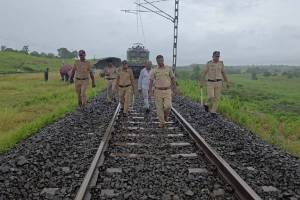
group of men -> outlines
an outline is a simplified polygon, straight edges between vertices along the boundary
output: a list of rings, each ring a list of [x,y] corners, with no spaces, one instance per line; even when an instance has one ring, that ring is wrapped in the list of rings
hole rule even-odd
[[[168,120],[172,105],[172,95],[177,95],[175,76],[171,68],[164,64],[164,59],[162,55],[156,56],[157,66],[153,69],[151,61],[145,61],[145,68],[141,70],[138,82],[138,91],[143,96],[145,112],[149,114],[150,110],[149,98],[154,97],[157,114],[159,121],[159,127],[163,128]],[[107,80],[107,101],[111,102],[115,95],[116,91],[118,91],[119,101],[121,105],[121,111],[123,116],[127,118],[129,106],[135,93],[135,82],[132,70],[128,67],[128,63],[125,59],[117,69],[112,63],[108,64],[100,75]],[[203,88],[206,78],[207,86],[208,100],[204,106],[205,110],[215,116],[223,84],[223,81],[228,88],[228,79],[224,70],[224,66],[223,62],[219,60],[220,55],[220,51],[213,52],[212,60],[207,63],[199,77],[199,86]],[[91,77],[92,83],[92,87],[95,87],[95,79],[89,62],[85,60],[85,51],[80,49],[79,54],[80,60],[75,61],[70,80],[72,83],[75,75],[75,88],[78,98],[78,104],[82,109],[86,103],[86,97],[85,93],[89,82],[89,76]]]

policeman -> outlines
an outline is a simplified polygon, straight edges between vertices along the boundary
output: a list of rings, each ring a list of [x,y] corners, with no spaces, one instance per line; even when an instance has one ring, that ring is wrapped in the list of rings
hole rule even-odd
[[[149,102],[149,95],[148,97],[149,91],[149,81],[152,64],[151,61],[147,61],[149,60],[145,61],[145,68],[141,70],[138,81],[138,87],[139,93],[141,93],[143,97],[144,101],[144,108],[146,109],[146,113],[149,113],[150,109]]]
[[[215,116],[216,116],[219,98],[220,98],[222,86],[222,82],[224,81],[225,85],[227,88],[229,87],[228,80],[227,76],[224,70],[224,66],[223,61],[219,60],[220,55],[220,51],[214,51],[213,53],[212,60],[207,62],[207,63],[202,72],[199,83],[201,88],[204,86],[204,80],[206,76],[207,78],[207,88],[208,100],[204,107],[207,112],[210,111],[214,117]]]
[[[121,109],[123,110],[123,116],[125,117],[127,116],[130,100],[130,96],[132,95],[132,91],[134,91],[134,78],[132,70],[129,67],[128,69],[128,64],[126,60],[125,60],[123,61],[122,62],[122,66],[118,69],[117,73],[117,77],[116,84],[118,87],[119,96],[119,100],[121,105]]]
[[[81,109],[83,109],[86,103],[86,90],[88,86],[89,82],[89,76],[91,77],[92,81],[92,86],[93,88],[96,87],[93,73],[91,68],[91,64],[85,59],[86,54],[84,50],[80,50],[79,53],[80,60],[76,60],[73,67],[71,77],[70,82],[73,83],[73,79],[75,75],[75,89],[77,94],[78,100],[78,105],[79,105]]]
[[[103,73],[102,73],[105,78],[107,81],[107,102],[111,103],[112,99],[113,95],[114,97],[116,86],[117,70],[116,68],[111,61],[110,63],[109,61],[108,66],[105,67]]]
[[[155,101],[157,113],[160,123],[159,122],[159,127],[162,128],[165,126],[165,122],[169,120],[168,119],[171,109],[172,103],[172,89],[174,94],[177,94],[176,84],[174,75],[171,68],[167,66],[164,65],[164,59],[162,55],[157,55],[156,59],[158,66],[157,68],[151,70],[150,77],[149,92],[149,96],[152,96],[153,91],[152,89],[153,85],[153,81],[155,83],[155,87],[154,91]]]

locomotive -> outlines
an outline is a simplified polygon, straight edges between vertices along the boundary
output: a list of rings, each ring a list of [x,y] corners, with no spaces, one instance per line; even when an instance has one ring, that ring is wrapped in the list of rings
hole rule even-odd
[[[149,54],[150,54],[149,50],[144,47],[142,43],[134,43],[132,47],[127,50],[127,59],[128,65],[132,70],[135,78],[138,78],[141,70],[145,67],[145,61],[149,60]]]

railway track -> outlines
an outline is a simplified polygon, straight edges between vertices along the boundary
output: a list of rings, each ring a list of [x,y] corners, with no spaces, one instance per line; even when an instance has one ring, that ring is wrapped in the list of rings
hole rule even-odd
[[[85,199],[261,199],[240,177],[204,140],[178,112],[173,108],[169,121],[164,129],[157,128],[159,123],[154,110],[148,115],[143,112],[141,99],[137,99],[131,108],[128,117],[125,118],[119,115],[120,105],[117,108],[102,140],[92,163],[76,195],[76,200]]]

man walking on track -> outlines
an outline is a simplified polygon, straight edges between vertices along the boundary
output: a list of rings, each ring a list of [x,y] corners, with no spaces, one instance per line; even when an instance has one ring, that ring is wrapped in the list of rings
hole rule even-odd
[[[110,62],[107,64],[109,65],[104,68],[103,75],[104,75],[106,80],[107,80],[107,102],[111,103],[113,96],[114,98],[116,86],[117,70],[115,66],[114,66],[112,62]]]
[[[204,107],[207,112],[210,111],[215,118],[217,110],[218,106],[218,102],[221,94],[222,85],[222,81],[224,80],[225,86],[228,87],[229,85],[227,76],[224,70],[224,66],[223,61],[219,60],[220,55],[220,51],[214,51],[213,53],[212,60],[208,62],[204,68],[200,78],[200,82],[199,82],[201,89],[204,85],[204,80],[206,76],[207,78],[207,87],[208,101],[204,106]]]
[[[168,119],[171,109],[172,105],[172,89],[174,94],[178,93],[177,92],[176,87],[175,76],[170,67],[164,65],[164,59],[162,55],[157,55],[156,59],[158,66],[157,68],[151,70],[150,77],[149,92],[149,96],[152,96],[153,91],[152,89],[153,85],[153,81],[155,84],[155,88],[154,92],[156,108],[158,117],[160,122],[158,127],[162,128],[165,126],[165,122],[169,120]]]
[[[149,89],[149,81],[152,64],[151,61],[146,61],[145,64],[145,68],[141,70],[139,77],[138,83],[138,87],[139,93],[142,93],[144,101],[144,108],[146,109],[146,113],[149,113],[150,109],[149,102],[149,95],[148,97]]]
[[[91,64],[85,59],[86,54],[84,50],[80,50],[79,53],[80,60],[76,60],[73,67],[70,82],[72,83],[74,82],[73,79],[75,75],[75,89],[77,94],[78,100],[78,105],[79,105],[81,109],[83,109],[86,103],[86,90],[88,86],[89,82],[89,76],[91,77],[92,81],[92,86],[93,88],[96,87],[93,73],[91,68]]]
[[[121,109],[123,110],[123,116],[126,117],[127,115],[130,101],[130,97],[132,94],[132,90],[134,93],[134,78],[132,70],[129,67],[128,69],[128,64],[126,60],[122,61],[122,66],[118,69],[117,76],[116,84],[118,87],[119,96],[119,100],[121,105]]]

